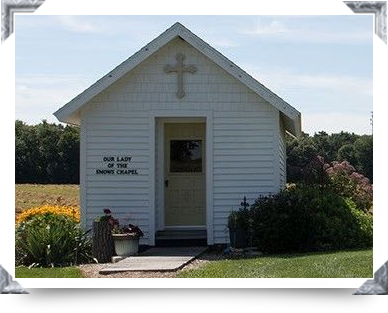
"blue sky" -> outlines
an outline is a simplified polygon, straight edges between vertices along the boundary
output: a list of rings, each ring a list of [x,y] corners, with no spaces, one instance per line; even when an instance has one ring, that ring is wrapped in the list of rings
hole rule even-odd
[[[39,123],[43,119],[53,122],[57,122],[52,113],[130,56],[177,21],[184,25],[281,97],[302,112],[303,131],[311,134],[323,130],[329,133],[343,130],[363,134],[371,134],[370,113],[373,109],[372,85],[373,79],[373,19],[371,15],[325,16],[44,16],[34,15],[17,15],[15,24],[16,96],[15,117],[31,124]]]

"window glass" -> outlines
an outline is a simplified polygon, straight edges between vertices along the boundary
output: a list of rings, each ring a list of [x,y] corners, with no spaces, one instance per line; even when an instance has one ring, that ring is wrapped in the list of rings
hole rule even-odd
[[[170,172],[202,172],[202,140],[170,140]]]

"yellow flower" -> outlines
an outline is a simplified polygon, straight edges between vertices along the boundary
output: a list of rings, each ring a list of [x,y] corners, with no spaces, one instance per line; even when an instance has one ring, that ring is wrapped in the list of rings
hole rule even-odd
[[[72,218],[77,222],[81,221],[80,220],[80,208],[77,206],[70,206],[48,205],[44,205],[39,207],[35,207],[25,210],[17,216],[16,220],[16,224],[18,224],[22,222],[31,219],[33,216],[38,215],[43,215],[50,214],[63,215],[68,216]]]

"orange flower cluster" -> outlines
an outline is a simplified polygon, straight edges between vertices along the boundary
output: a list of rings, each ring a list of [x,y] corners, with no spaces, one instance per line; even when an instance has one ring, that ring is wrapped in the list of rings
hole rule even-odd
[[[39,215],[53,214],[58,215],[63,215],[68,216],[72,218],[77,222],[80,222],[80,210],[79,206],[68,206],[48,205],[44,205],[39,207],[35,207],[25,210],[17,216],[16,220],[16,224],[18,224],[22,222],[30,219],[34,216]]]

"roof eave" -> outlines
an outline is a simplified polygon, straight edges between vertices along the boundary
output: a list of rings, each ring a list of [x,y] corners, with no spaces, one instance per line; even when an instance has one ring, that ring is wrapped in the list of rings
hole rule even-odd
[[[293,119],[287,116],[283,113],[282,113],[285,131],[293,137],[295,138],[299,137],[302,133],[301,128],[301,114],[299,113],[296,118]]]
[[[80,122],[79,110],[77,110],[73,112],[69,115],[64,112],[60,110],[55,111],[53,114],[60,122],[73,125],[76,126],[80,126],[81,123]]]

